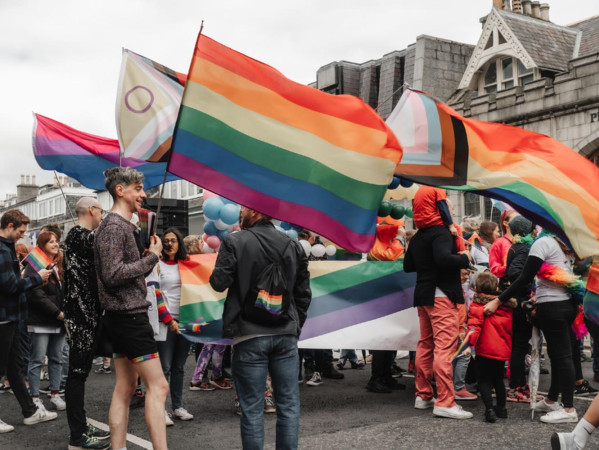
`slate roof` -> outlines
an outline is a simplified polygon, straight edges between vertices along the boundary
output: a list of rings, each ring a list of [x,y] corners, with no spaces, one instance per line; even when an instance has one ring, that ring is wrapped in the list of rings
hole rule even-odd
[[[582,31],[582,37],[578,54],[578,57],[582,57],[594,54],[599,53],[599,16],[595,16],[573,24],[567,25],[571,28],[574,28]]]
[[[580,31],[571,27],[561,26],[525,15],[503,10],[497,10],[514,35],[530,55],[539,68],[555,71],[566,71],[568,67],[568,62],[573,58],[577,37]]]

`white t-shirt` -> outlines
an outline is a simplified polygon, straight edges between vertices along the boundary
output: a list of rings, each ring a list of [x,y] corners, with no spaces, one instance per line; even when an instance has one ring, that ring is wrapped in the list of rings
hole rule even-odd
[[[169,312],[173,318],[178,320],[180,307],[181,285],[181,281],[178,264],[168,264],[161,260],[159,263],[160,265],[160,286],[164,300]]]
[[[549,236],[545,236],[536,240],[532,245],[530,249],[529,256],[533,256],[541,259],[545,262],[565,270],[572,273],[573,261],[571,257],[566,256],[555,239]],[[537,277],[536,284],[536,297],[538,303],[562,301],[571,299],[564,288],[558,284],[543,278]]]

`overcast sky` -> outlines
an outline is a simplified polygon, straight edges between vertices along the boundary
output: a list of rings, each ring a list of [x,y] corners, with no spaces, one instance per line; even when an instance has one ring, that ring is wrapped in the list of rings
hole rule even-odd
[[[226,45],[275,67],[288,77],[303,84],[315,81],[317,68],[334,61],[345,60],[360,63],[406,47],[421,33],[476,45],[481,29],[479,19],[490,11],[493,0],[385,0],[303,1],[193,0],[178,1],[138,0],[0,0],[0,140],[2,160],[0,164],[0,198],[15,191],[21,174],[36,174],[39,182],[51,182],[52,173],[41,170],[36,164],[31,147],[32,112],[40,113],[85,132],[116,138],[115,118],[115,102],[121,59],[121,48],[127,48],[181,72],[187,72],[200,23],[204,19],[204,33]],[[564,25],[599,14],[596,0],[551,1],[550,17],[553,22]]]

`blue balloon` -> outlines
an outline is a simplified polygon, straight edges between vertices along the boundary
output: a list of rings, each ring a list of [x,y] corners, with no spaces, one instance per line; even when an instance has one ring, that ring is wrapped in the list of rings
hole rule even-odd
[[[286,233],[289,237],[293,239],[297,239],[298,238],[298,234],[296,230],[290,229],[291,230],[287,230]]]
[[[413,181],[402,178],[401,177],[400,183],[402,187],[407,188],[411,187],[413,185]]]
[[[297,231],[298,232],[303,230],[305,228],[299,225],[291,224],[291,228]]]
[[[218,220],[220,217],[220,212],[224,205],[224,204],[221,198],[216,196],[208,198],[204,203],[203,206],[204,215],[209,219],[214,220]]]
[[[230,203],[224,205],[220,211],[220,218],[225,224],[229,225],[233,225],[238,221],[239,217],[240,209],[237,205]]]
[[[393,176],[393,178],[391,182],[388,187],[388,189],[392,190],[397,188],[400,184],[401,180],[399,177]]]
[[[275,225],[275,229],[276,229],[281,232],[285,233],[285,230],[279,226],[277,225]]]
[[[280,225],[284,230],[288,230],[291,229],[292,225],[290,223],[283,221],[282,220]]]
[[[206,233],[208,235],[217,235],[218,231],[219,231],[216,227],[213,221],[207,221],[204,225],[204,233]]]
[[[226,229],[227,230],[219,230],[217,234],[218,237],[222,242],[229,233],[230,235],[230,230]]]

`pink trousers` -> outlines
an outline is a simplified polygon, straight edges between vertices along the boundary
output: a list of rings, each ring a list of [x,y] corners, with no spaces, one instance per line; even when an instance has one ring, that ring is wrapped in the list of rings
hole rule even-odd
[[[433,306],[417,306],[419,316],[421,337],[417,345],[416,358],[416,372],[415,377],[416,395],[425,400],[429,400],[434,396],[431,382],[434,375],[437,391],[437,399],[434,406],[447,407],[455,406],[455,395],[453,385],[453,372],[451,358],[456,349],[458,334],[458,310],[456,304],[446,297],[437,297]]]

